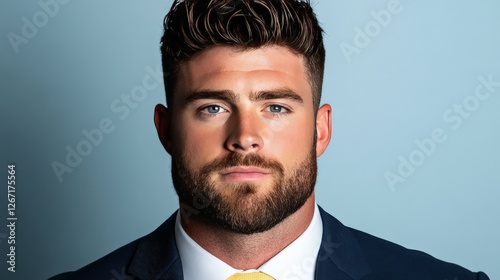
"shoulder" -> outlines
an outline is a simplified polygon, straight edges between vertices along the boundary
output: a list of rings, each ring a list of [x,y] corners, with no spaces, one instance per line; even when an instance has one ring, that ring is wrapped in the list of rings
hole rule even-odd
[[[484,273],[474,273],[459,265],[441,260],[421,251],[406,248],[402,246],[355,229],[349,228],[357,240],[359,245],[371,267],[378,273],[385,275],[402,276],[412,275],[416,279],[446,279],[450,280],[459,279],[488,279]]]
[[[342,225],[337,219],[322,210],[322,217],[324,228],[324,234],[323,238],[330,235],[343,237],[337,239],[338,246],[344,245],[348,247],[351,255],[355,251],[365,266],[365,271],[376,279],[438,279],[442,280],[467,279],[474,279],[487,280],[488,278],[483,272],[474,273],[458,265],[440,260],[426,253],[416,250],[409,249],[394,243],[358,230]]]
[[[48,280],[58,280],[69,279],[73,280],[80,279],[129,279],[124,277],[126,274],[126,268],[130,262],[140,241],[142,238],[136,240],[124,246],[123,246],[93,262],[73,272],[68,272],[57,275]]]

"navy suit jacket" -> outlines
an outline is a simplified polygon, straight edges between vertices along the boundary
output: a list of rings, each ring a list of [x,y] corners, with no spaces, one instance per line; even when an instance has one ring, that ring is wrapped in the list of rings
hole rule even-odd
[[[354,279],[365,280],[428,280],[485,280],[489,279],[483,272],[474,273],[460,266],[442,261],[422,252],[404,248],[398,245],[351,228],[345,226],[336,219],[320,208],[323,225],[323,237],[316,264],[315,279],[350,280]],[[181,260],[177,248],[174,235],[175,213],[153,232],[122,247],[94,262],[74,272],[69,272],[54,276],[49,280],[130,280],[134,279],[147,280],[182,280],[183,276]],[[291,274],[288,279],[301,279]]]

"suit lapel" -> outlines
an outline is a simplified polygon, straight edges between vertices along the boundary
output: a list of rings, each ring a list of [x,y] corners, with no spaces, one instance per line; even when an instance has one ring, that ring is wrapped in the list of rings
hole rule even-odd
[[[336,219],[327,213],[320,207],[320,212],[323,224],[323,230],[322,243],[318,255],[316,266],[315,279],[322,280],[332,279],[339,280],[357,280],[371,273],[371,269],[365,260],[365,258],[356,240],[350,231],[341,223]],[[157,229],[142,239],[138,245],[136,252],[127,271],[131,275],[133,275],[140,279],[169,280],[176,280],[183,279],[182,266],[175,240],[174,229],[176,213],[175,213]]]
[[[323,224],[323,230],[322,243],[319,252],[316,267],[315,279],[319,279],[323,280],[328,279],[344,280],[359,279],[371,273],[371,269],[367,263],[363,254],[356,240],[350,231],[336,219],[320,208],[320,212]]]
[[[140,279],[163,280],[176,280],[183,279],[181,260],[180,259],[175,240],[174,231],[176,212],[173,215],[154,231],[143,238],[138,245],[134,256],[128,269],[129,274],[133,275]]]

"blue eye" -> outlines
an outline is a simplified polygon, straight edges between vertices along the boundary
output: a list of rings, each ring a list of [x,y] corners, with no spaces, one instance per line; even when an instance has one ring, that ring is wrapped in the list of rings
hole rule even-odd
[[[275,113],[282,113],[285,108],[283,106],[277,105],[270,105],[269,108],[270,112]]]
[[[221,107],[220,106],[212,105],[213,106],[209,106],[204,109],[206,109],[208,113],[213,114],[215,114],[220,113],[221,109]]]
[[[229,111],[222,106],[218,105],[209,105],[202,108],[199,111],[200,116],[205,117],[217,117],[222,114],[227,112]]]

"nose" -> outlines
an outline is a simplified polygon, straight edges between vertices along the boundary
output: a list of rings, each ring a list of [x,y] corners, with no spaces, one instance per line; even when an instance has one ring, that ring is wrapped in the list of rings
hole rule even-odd
[[[265,129],[265,126],[260,118],[257,114],[248,112],[240,112],[237,114],[232,115],[230,120],[228,123],[228,136],[226,140],[225,146],[229,151],[245,154],[260,151],[264,145],[264,141],[262,137],[262,133]]]

